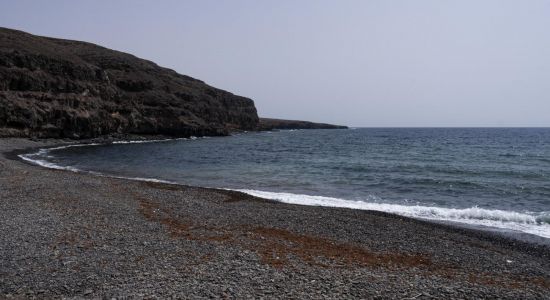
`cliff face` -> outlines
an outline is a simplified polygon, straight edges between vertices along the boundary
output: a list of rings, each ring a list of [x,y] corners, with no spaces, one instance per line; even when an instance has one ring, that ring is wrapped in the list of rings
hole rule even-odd
[[[14,30],[0,28],[0,136],[23,136],[87,138],[108,134],[160,134],[172,136],[207,135],[223,135],[232,130],[255,130],[258,125],[258,117],[253,101],[210,86],[200,81],[131,55],[83,42],[41,37]]]

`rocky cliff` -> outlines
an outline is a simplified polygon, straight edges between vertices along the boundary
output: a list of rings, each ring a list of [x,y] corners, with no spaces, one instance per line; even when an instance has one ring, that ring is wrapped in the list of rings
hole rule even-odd
[[[88,138],[109,134],[159,134],[171,136],[208,135],[223,135],[233,130],[255,130],[258,125],[258,117],[253,101],[210,86],[201,81],[128,54],[104,48],[90,43],[35,36],[24,32],[4,28],[0,28],[0,136],[20,136]]]

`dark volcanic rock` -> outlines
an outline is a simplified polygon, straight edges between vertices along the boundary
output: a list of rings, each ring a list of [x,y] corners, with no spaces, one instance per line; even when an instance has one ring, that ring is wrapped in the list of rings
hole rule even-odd
[[[253,101],[210,86],[200,81],[131,55],[84,42],[41,37],[10,29],[0,28],[0,136],[89,138],[109,134],[157,134],[173,136],[206,135],[223,135],[232,130],[255,130],[258,125],[258,117]]]
[[[260,118],[259,125],[260,130],[286,129],[347,129],[347,126],[343,126],[321,123],[315,123],[306,121],[290,120],[275,119],[267,118]]]

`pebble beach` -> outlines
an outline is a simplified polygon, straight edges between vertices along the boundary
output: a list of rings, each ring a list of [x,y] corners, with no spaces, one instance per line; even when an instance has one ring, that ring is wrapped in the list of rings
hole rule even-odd
[[[16,154],[35,148],[58,145],[61,141],[0,138],[0,298],[16,299],[87,298],[115,299],[152,298],[225,298],[388,299],[470,299],[489,298],[512,299],[550,299],[550,249],[548,245],[526,242],[496,233],[435,223],[372,211],[283,204],[232,191],[106,177],[38,167],[19,160]]]

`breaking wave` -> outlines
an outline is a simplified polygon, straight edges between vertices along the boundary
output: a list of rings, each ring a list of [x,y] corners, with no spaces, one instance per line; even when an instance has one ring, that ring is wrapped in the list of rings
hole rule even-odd
[[[255,196],[291,204],[295,204],[316,206],[337,207],[366,210],[380,211],[408,217],[432,220],[449,221],[475,225],[489,226],[503,229],[528,233],[548,238],[550,238],[550,212],[539,213],[519,212],[500,210],[485,209],[477,207],[463,208],[464,209],[423,206],[417,205],[413,206],[396,204],[367,202],[341,199],[338,198],[287,193],[271,192],[243,189],[239,189],[237,190]]]

